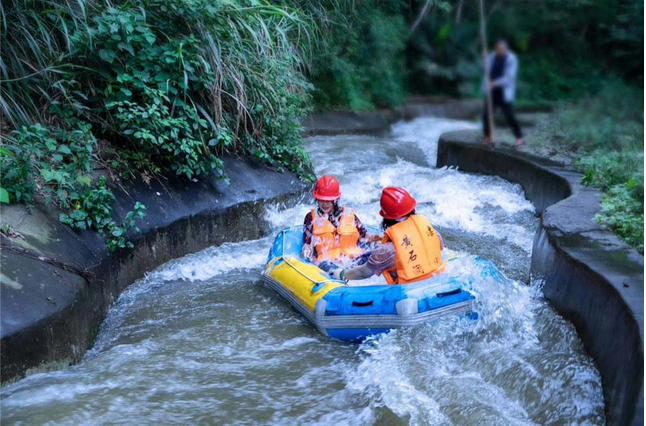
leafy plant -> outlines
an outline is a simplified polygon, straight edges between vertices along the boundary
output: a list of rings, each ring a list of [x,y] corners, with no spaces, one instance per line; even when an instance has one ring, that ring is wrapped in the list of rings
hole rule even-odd
[[[13,131],[7,139],[8,143],[2,146],[2,172],[1,179],[2,185],[14,201],[30,201],[32,193],[38,188],[48,204],[53,199],[62,207],[67,208],[79,198],[79,188],[90,186],[91,181],[89,175],[92,169],[90,160],[96,143],[88,124],[79,123],[75,129],[67,130],[60,128],[49,129],[37,124],[28,127],[24,126],[18,131]]]
[[[644,132],[642,111],[643,107],[643,96],[632,87],[616,79],[606,80],[596,95],[584,97],[577,102],[563,102],[558,105],[554,112],[546,117],[530,140],[532,144],[549,147],[555,152],[574,159],[574,166],[583,172],[582,184],[600,188],[604,193],[602,200],[602,212],[596,219],[605,224],[631,245],[643,252],[644,172],[644,151],[643,144]]]
[[[83,194],[77,202],[73,211],[69,214],[64,213],[60,215],[60,221],[74,228],[83,229],[91,229],[104,230],[112,220],[114,204],[116,199],[113,193],[107,186],[105,177],[101,177],[97,186]]]
[[[128,136],[137,148],[147,152],[160,163],[172,170],[178,175],[192,178],[196,175],[208,174],[211,169],[222,167],[222,162],[215,154],[213,147],[218,145],[214,134],[208,131],[207,121],[199,117],[196,110],[187,105],[177,107],[175,113],[168,97],[161,91],[154,89],[146,89],[139,104],[128,101],[111,102],[105,107],[112,112],[123,135]],[[208,139],[209,143],[204,143],[204,139]]]
[[[97,185],[92,188],[92,163],[96,141],[90,130],[90,125],[78,121],[75,129],[47,128],[37,124],[12,132],[0,149],[2,164],[1,186],[7,193],[8,200],[32,203],[32,194],[37,193],[44,198],[45,203],[54,202],[67,213],[60,213],[59,220],[63,223],[75,228],[84,229],[95,229],[102,235],[106,235],[108,247],[120,247],[128,244],[125,238],[126,231],[134,226],[133,220],[143,218],[144,205],[137,203],[134,212],[128,216],[120,226],[112,220],[115,196],[107,186],[106,179],[102,176]]]
[[[597,220],[601,221],[623,238],[628,243],[634,247],[643,254],[644,248],[644,215],[643,192],[643,176],[641,183],[642,202],[634,198],[634,187],[636,181],[611,187],[607,193],[602,197],[602,212],[597,216]]]
[[[83,229],[95,229],[102,235],[106,237],[106,244],[109,251],[114,251],[118,248],[132,248],[133,244],[126,238],[129,230],[140,231],[136,224],[137,220],[142,220],[145,216],[145,206],[139,202],[135,203],[133,210],[127,213],[121,223],[116,223],[113,219],[115,196],[107,186],[105,177],[101,177],[97,186],[83,195],[71,213],[60,215],[60,221],[74,228]]]
[[[0,158],[2,165],[0,172],[0,184],[7,193],[7,196],[10,201],[18,202],[31,200],[31,194],[35,188],[31,178],[32,171],[34,168],[31,162],[31,145],[17,143],[14,145],[2,145],[0,152]]]
[[[627,151],[618,152],[597,151],[585,156],[576,164],[584,170],[582,183],[600,188],[605,191],[602,201],[602,213],[597,216],[597,220],[605,224],[619,235],[627,242],[642,252],[644,243],[644,199],[643,152]]]
[[[128,212],[120,224],[112,222],[107,226],[107,231],[103,232],[107,239],[106,243],[108,250],[113,251],[119,248],[133,248],[133,243],[127,239],[127,232],[131,229],[139,233],[139,229],[136,225],[137,220],[142,220],[145,216],[145,206],[138,202],[136,202],[132,211]]]

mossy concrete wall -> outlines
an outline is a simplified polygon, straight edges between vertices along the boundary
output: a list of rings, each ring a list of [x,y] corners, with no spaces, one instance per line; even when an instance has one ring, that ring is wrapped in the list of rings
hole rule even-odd
[[[297,177],[289,173],[280,174],[264,165],[247,160],[228,158],[225,162],[230,186],[213,176],[198,182],[169,180],[133,183],[115,190],[117,196],[116,215],[122,217],[138,200],[147,206],[147,214],[144,222],[140,224],[141,234],[131,235],[135,248],[108,253],[102,238],[94,232],[73,230],[58,221],[59,210],[36,203],[31,213],[22,205],[2,206],[2,223],[12,226],[16,233],[13,238],[3,235],[0,242],[2,266],[0,290],[1,326],[0,332],[1,376],[3,383],[15,380],[31,372],[63,366],[79,361],[87,349],[108,309],[126,287],[162,263],[212,245],[261,237],[271,229],[264,219],[266,203],[275,203],[302,196],[307,188]]]

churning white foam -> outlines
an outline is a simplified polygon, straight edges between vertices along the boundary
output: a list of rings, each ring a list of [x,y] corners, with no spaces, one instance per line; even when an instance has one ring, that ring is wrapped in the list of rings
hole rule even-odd
[[[250,270],[260,267],[266,262],[267,252],[261,248],[258,240],[236,243],[226,243],[217,247],[211,247],[194,254],[188,255],[180,259],[172,261],[151,273],[153,276],[147,279],[169,281],[184,280],[189,281],[206,280],[233,270]],[[264,245],[268,247],[267,240]]]
[[[362,360],[354,370],[347,372],[346,379],[349,388],[370,400],[371,406],[386,407],[412,425],[425,424],[435,425],[473,423],[490,424],[555,424],[575,420],[577,424],[603,424],[603,401],[600,378],[590,357],[585,355],[572,327],[554,312],[535,287],[523,285],[507,278],[471,255],[454,260],[450,273],[471,282],[471,291],[478,296],[477,309],[481,317],[477,321],[455,318],[447,318],[412,329],[399,329],[364,342],[359,349]],[[548,400],[566,409],[546,410],[542,400]]]
[[[410,121],[401,121],[393,125],[391,131],[391,136],[398,141],[416,143],[425,154],[428,164],[432,167],[436,167],[438,140],[441,134],[449,131],[466,130],[476,129],[479,126],[475,123],[464,121],[433,117],[423,117]]]

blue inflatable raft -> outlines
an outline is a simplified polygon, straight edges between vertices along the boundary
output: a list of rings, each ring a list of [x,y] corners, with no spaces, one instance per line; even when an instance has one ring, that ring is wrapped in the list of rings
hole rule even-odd
[[[442,273],[422,281],[403,285],[361,285],[361,281],[351,282],[352,286],[336,280],[308,260],[301,257],[303,238],[302,226],[285,229],[279,232],[270,251],[266,267],[262,274],[263,280],[324,334],[335,339],[351,342],[360,342],[369,336],[385,332],[394,328],[413,326],[447,316],[459,316],[478,317],[474,310],[474,296],[456,279]],[[442,259],[448,263],[455,259],[449,257]]]

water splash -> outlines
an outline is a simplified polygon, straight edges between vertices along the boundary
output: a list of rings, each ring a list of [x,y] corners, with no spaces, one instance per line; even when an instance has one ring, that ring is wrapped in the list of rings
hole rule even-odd
[[[422,117],[411,121],[401,121],[392,126],[391,133],[392,137],[399,141],[408,142],[415,144],[425,153],[425,157],[429,166],[436,167],[438,140],[441,134],[450,131],[478,129],[478,124],[470,122],[433,117]]]
[[[321,335],[257,279],[271,244],[271,237],[212,248],[169,262],[132,285],[109,312],[93,348],[82,363],[64,370],[34,375],[1,389],[2,424],[89,425],[123,423],[193,424],[197,423],[357,425],[384,424],[603,424],[603,400],[600,377],[571,324],[562,319],[541,296],[540,283],[527,285],[505,276],[474,254],[491,259],[506,272],[526,271],[536,224],[534,210],[519,187],[497,178],[463,174],[453,169],[430,169],[439,132],[474,126],[469,123],[431,118],[396,124],[390,137],[347,136],[311,138],[307,144],[318,174],[335,173],[341,180],[344,203],[353,206],[364,223],[378,225],[378,198],[383,185],[404,185],[418,200],[418,210],[429,217],[442,233],[449,248],[470,252],[449,263],[446,273],[467,282],[478,298],[479,321],[448,318],[416,328],[396,330],[357,346],[335,342]],[[301,222],[314,203],[310,199],[295,206],[270,206],[265,217],[275,229]]]
[[[491,268],[472,257],[465,257],[453,266],[453,271],[472,283],[472,291],[477,294],[480,317],[478,321],[450,317],[418,328],[397,330],[365,342],[359,349],[363,359],[357,368],[349,372],[346,380],[351,389],[369,399],[373,407],[385,407],[412,424],[559,424],[572,422],[578,424],[604,424],[602,386],[592,360],[585,354],[572,326],[555,313],[541,297],[536,287],[523,285],[498,274],[492,275]]]

